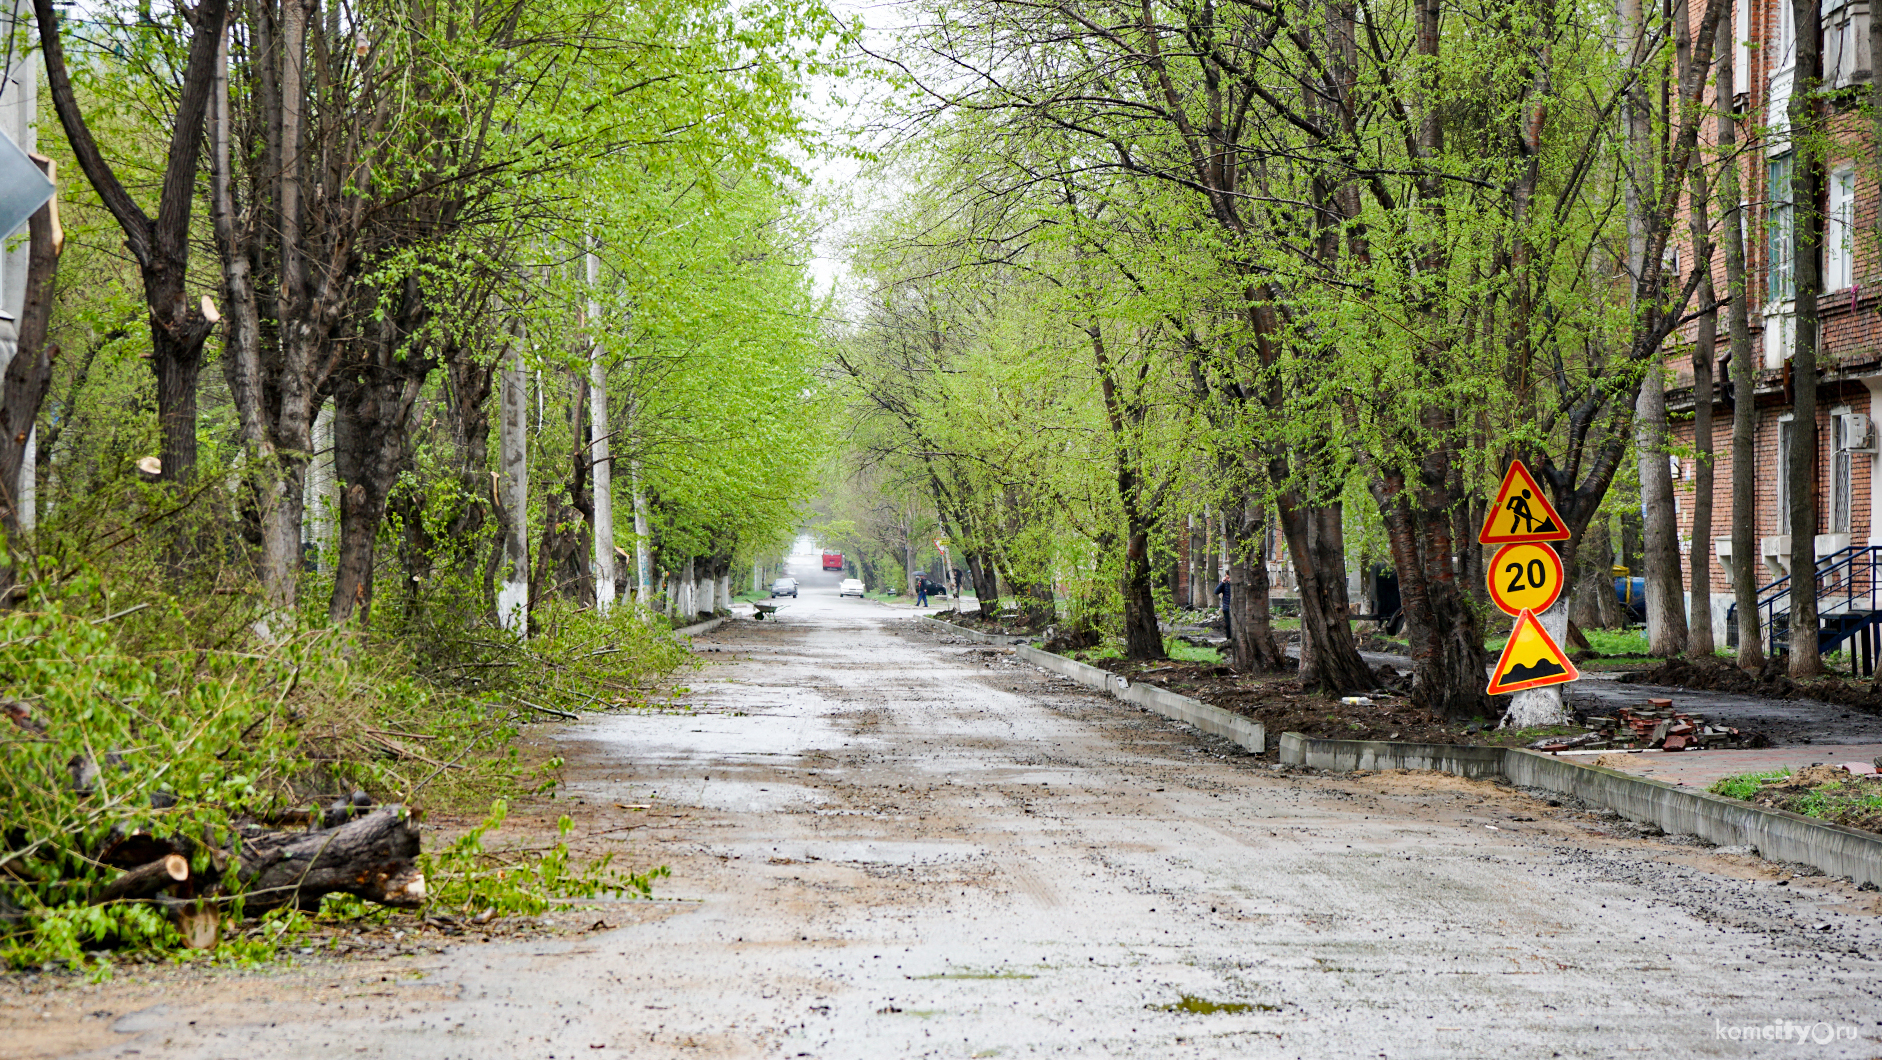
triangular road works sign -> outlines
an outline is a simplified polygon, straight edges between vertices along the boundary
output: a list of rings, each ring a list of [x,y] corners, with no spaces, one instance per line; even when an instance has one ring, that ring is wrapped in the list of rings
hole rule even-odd
[[[1579,671],[1541,625],[1532,610],[1522,609],[1510,637],[1497,663],[1486,692],[1492,696],[1508,694],[1528,689],[1580,680]]]
[[[1571,534],[1521,460],[1512,460],[1479,535],[1480,544],[1505,544],[1569,540]]]

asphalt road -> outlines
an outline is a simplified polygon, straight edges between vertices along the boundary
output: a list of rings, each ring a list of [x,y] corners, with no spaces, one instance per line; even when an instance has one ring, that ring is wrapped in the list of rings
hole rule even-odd
[[[1183,1057],[1875,1056],[1882,1053],[1882,904],[1840,882],[1796,877],[1751,856],[1639,835],[1624,824],[1486,784],[1432,775],[1319,776],[1294,773],[1018,663],[1006,653],[941,635],[907,612],[835,596],[835,577],[804,563],[802,595],[772,623],[735,622],[696,642],[710,662],[689,683],[693,713],[591,718],[554,730],[568,761],[570,802],[583,832],[611,832],[624,859],[672,865],[658,901],[619,905],[601,915],[610,927],[571,940],[462,946],[417,963],[418,974],[365,990],[336,970],[332,987],[274,996],[253,979],[114,1017],[112,1038],[89,1055],[208,1057],[1021,1057],[1039,1055]]]

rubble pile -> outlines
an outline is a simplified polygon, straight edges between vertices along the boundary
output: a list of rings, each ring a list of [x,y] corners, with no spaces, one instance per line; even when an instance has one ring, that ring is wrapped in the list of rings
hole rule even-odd
[[[1760,734],[1743,732],[1736,728],[1708,724],[1703,716],[1674,710],[1670,699],[1651,699],[1642,708],[1622,707],[1612,716],[1586,718],[1584,722],[1592,731],[1573,737],[1553,736],[1540,739],[1529,745],[1531,749],[1546,752],[1573,750],[1636,750],[1657,749],[1670,752],[1718,748],[1742,748],[1763,746],[1766,742]]]

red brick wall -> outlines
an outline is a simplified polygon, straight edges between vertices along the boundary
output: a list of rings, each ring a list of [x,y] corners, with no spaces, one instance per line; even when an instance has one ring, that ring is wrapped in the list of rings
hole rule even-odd
[[[1754,439],[1755,539],[1778,534],[1780,526],[1777,498],[1779,420],[1790,408],[1774,401],[1758,408]],[[1817,497],[1820,533],[1829,533],[1832,464],[1830,410],[1847,405],[1850,412],[1870,414],[1870,391],[1862,383],[1851,381],[1824,384],[1819,387]],[[1730,537],[1733,523],[1732,492],[1732,411],[1721,406],[1714,410],[1713,507],[1710,538]],[[1682,457],[1680,476],[1675,483],[1679,532],[1693,549],[1707,548],[1715,594],[1731,592],[1710,541],[1691,540],[1693,507],[1696,490],[1694,457]],[[1870,488],[1874,458],[1867,454],[1851,454],[1849,535],[1853,544],[1867,544],[1870,532]],[[1672,435],[1676,446],[1690,447],[1694,434],[1691,419],[1675,422]],[[1691,588],[1691,552],[1685,561],[1685,584]],[[1770,580],[1761,572],[1760,582]]]

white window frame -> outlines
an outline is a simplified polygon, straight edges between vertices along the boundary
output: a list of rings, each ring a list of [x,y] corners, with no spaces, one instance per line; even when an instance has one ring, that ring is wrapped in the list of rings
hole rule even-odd
[[[1828,184],[1828,207],[1825,218],[1825,256],[1824,289],[1828,291],[1847,290],[1853,282],[1854,234],[1853,224],[1856,187],[1856,172],[1853,164],[1843,164],[1832,169]]]
[[[1751,81],[1750,76],[1751,55],[1750,42],[1750,0],[1735,0],[1733,22],[1735,42],[1733,95],[1745,95],[1749,93]]]
[[[1776,533],[1780,536],[1788,536],[1791,532],[1789,501],[1789,482],[1791,439],[1794,427],[1794,415],[1787,413],[1780,415],[1778,422],[1778,440],[1776,456]]]
[[[1794,212],[1789,198],[1791,169],[1795,155],[1788,152],[1769,157],[1767,165],[1765,234],[1767,252],[1766,273],[1767,301],[1773,305],[1791,302],[1795,296],[1795,264],[1793,260]]]
[[[1789,71],[1793,68],[1795,60],[1794,33],[1794,22],[1792,6],[1788,0],[1775,0],[1778,9],[1777,32],[1777,54],[1778,58],[1776,74],[1781,74]]]
[[[1843,427],[1843,417],[1853,412],[1849,406],[1843,405],[1831,408],[1830,419],[1832,446],[1830,485],[1831,492],[1829,509],[1825,523],[1825,533],[1850,533],[1853,520],[1853,453],[1846,448]]]

